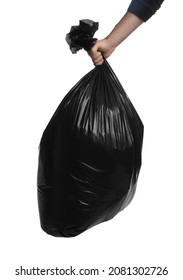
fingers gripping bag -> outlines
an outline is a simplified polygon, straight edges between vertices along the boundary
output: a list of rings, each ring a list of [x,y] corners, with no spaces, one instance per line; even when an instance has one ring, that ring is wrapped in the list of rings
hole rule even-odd
[[[48,234],[59,237],[73,237],[98,224],[111,219],[128,205],[134,195],[141,164],[141,157],[143,137],[143,125],[136,111],[115,74],[106,59],[103,64],[94,68],[75,84],[61,102],[49,122],[42,135],[39,147],[38,171],[37,178],[39,211],[41,227]],[[73,26],[66,36],[66,40],[74,54],[81,48],[89,50],[97,40],[92,37],[98,28],[98,23],[88,20],[81,20],[79,26]]]

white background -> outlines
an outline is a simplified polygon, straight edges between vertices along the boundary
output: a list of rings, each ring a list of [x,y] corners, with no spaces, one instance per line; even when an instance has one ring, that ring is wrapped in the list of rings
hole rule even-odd
[[[174,2],[166,0],[157,14],[131,35],[112,55],[108,60],[124,87],[145,125],[143,153],[143,162],[135,198],[128,207],[111,221],[98,225],[74,238],[56,238],[48,235],[41,230],[38,215],[36,186],[38,146],[42,133],[50,118],[61,100],[72,86],[85,74],[92,69],[93,65],[88,55],[83,51],[73,55],[65,41],[65,35],[69,32],[71,25],[77,25],[80,19],[87,18],[99,21],[100,27],[95,36],[100,39],[106,36],[126,11],[130,1],[83,1],[34,0],[28,1],[4,1],[0,2],[0,101],[0,165],[1,177],[0,214],[1,236],[0,240],[1,268],[1,279],[85,279],[182,279],[183,222],[183,180],[182,174],[183,150],[182,101],[183,87],[182,83],[183,61],[182,54],[183,44],[181,40],[182,32],[182,12],[181,1]],[[71,265],[76,268],[92,268],[105,269],[106,273],[96,277],[42,276],[15,276],[15,269],[22,265],[26,268],[38,267],[43,268],[67,268]],[[108,266],[168,266],[169,276],[107,276]]]

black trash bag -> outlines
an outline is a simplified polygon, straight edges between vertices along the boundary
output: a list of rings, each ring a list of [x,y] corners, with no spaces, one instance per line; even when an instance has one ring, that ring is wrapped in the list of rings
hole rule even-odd
[[[45,232],[54,236],[67,237],[73,237],[83,232],[93,226],[100,223],[111,219],[120,211],[126,207],[134,196],[137,181],[141,164],[141,154],[143,138],[143,125],[137,113],[112,69],[106,60],[101,66],[97,66],[82,78],[69,92],[61,102],[48,124],[42,136],[39,147],[38,186],[38,201],[41,225],[42,228]],[[67,34],[66,41],[72,43],[73,52],[80,48],[76,42],[75,47],[69,34]],[[90,47],[95,42],[89,39]],[[78,33],[78,29],[76,34],[72,34],[76,40]],[[93,28],[92,21],[89,21],[89,25]],[[83,32],[83,38],[87,37]],[[87,20],[83,22],[87,25]],[[78,39],[81,40],[80,34]]]

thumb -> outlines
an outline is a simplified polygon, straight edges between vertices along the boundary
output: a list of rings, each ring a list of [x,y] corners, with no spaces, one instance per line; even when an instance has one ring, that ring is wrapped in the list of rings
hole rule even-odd
[[[88,51],[88,53],[92,59],[93,60],[95,60],[103,54],[99,51],[100,47],[100,41],[96,41],[96,42],[93,47],[92,47],[90,51]]]

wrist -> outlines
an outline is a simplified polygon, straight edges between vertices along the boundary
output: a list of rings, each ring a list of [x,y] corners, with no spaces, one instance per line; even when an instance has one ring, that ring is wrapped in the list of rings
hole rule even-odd
[[[113,37],[109,34],[105,39],[106,41],[106,45],[107,45],[109,49],[113,49],[113,50],[118,46],[115,41]]]

